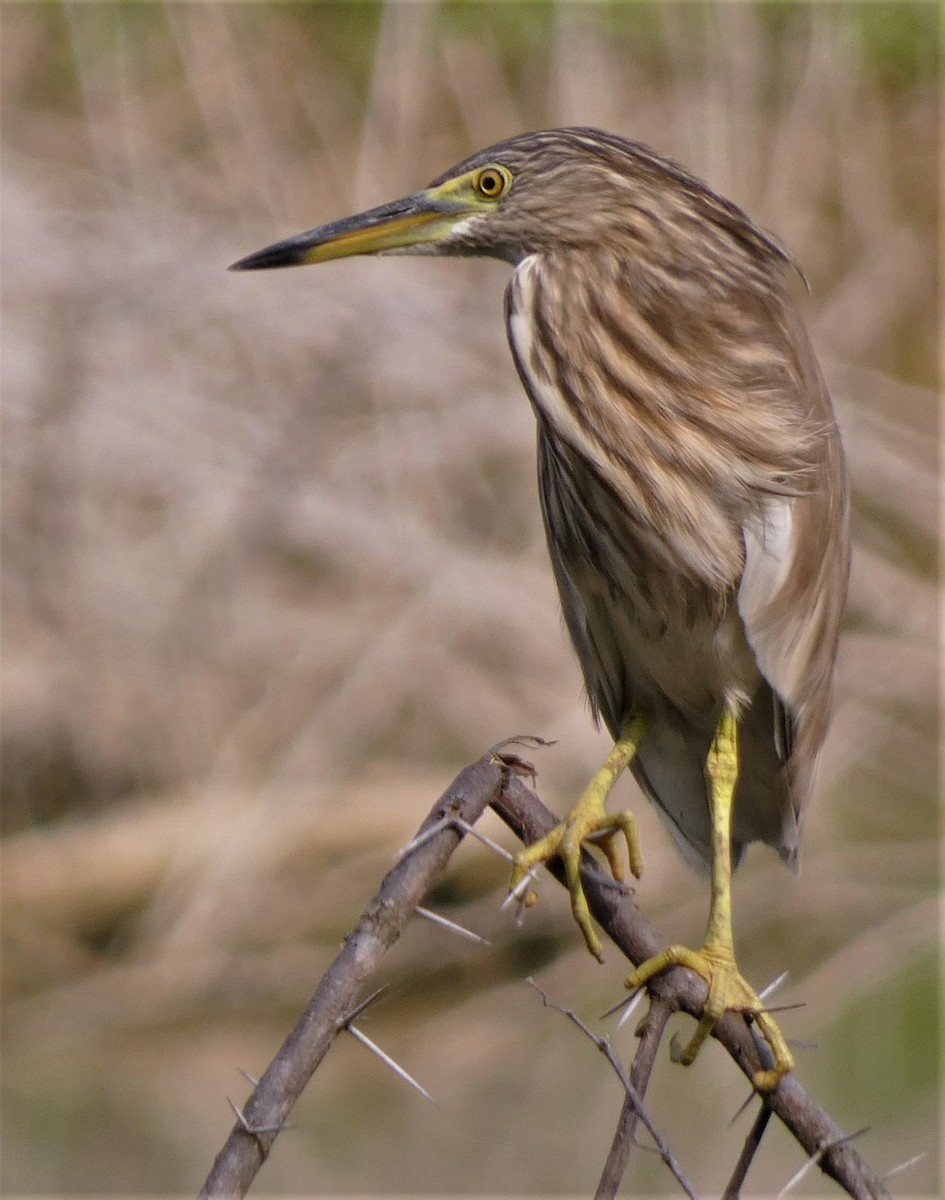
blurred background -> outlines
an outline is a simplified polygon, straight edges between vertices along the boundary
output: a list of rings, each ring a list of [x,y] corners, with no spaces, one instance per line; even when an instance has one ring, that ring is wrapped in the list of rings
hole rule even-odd
[[[756,847],[736,880],[736,933],[743,970],[759,986],[786,969],[784,1030],[818,1048],[798,1048],[799,1077],[847,1131],[868,1125],[861,1149],[880,1172],[924,1154],[892,1181],[898,1195],[939,1195],[937,653],[937,201],[938,6],[931,4],[6,4],[2,14],[3,1193],[194,1192],[248,1090],[238,1070],[261,1073],[385,871],[455,772],[499,739],[524,731],[557,741],[534,755],[542,797],[563,812],[608,748],[590,721],[555,599],[536,504],[533,421],[504,344],[502,263],[353,259],[302,271],[227,275],[228,262],[288,234],[414,190],[475,149],[522,130],[574,123],[600,125],[672,155],[746,209],[797,255],[811,285],[805,305],[845,432],[854,482],[855,561],[834,724],[797,880]],[[500,906],[508,869],[482,846],[466,844],[431,904],[492,940],[478,948],[416,921],[384,964],[389,993],[362,1025],[436,1096],[431,1107],[350,1039],[337,1042],[257,1181],[263,1193],[590,1193],[619,1113],[619,1087],[601,1056],[522,982],[529,973],[590,1022],[619,998],[626,964],[590,960],[551,881],[520,929]],[[652,1114],[690,1177],[706,1193],[723,1187],[751,1118],[729,1125],[747,1086],[711,1044],[687,1075],[661,1057],[650,1094]],[[647,862],[638,900],[667,939],[699,942],[709,898],[628,780],[618,801],[638,807]],[[798,1147],[772,1127],[749,1181],[752,1196],[777,1192],[802,1162]],[[627,1183],[638,1194],[674,1191],[662,1164],[637,1153]],[[635,1048],[630,1027],[613,1035],[628,1059]],[[814,1170],[795,1194],[827,1192]]]

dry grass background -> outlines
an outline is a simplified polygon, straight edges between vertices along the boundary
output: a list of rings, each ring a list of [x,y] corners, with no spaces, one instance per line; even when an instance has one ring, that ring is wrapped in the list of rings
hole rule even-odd
[[[295,272],[232,277],[225,264],[280,236],[414,189],[475,148],[519,130],[563,123],[599,124],[670,152],[774,230],[800,257],[812,286],[807,308],[846,432],[855,489],[856,561],[833,733],[798,881],[760,850],[738,875],[735,925],[746,972],[759,983],[788,968],[786,1030],[820,1047],[799,1053],[801,1077],[847,1129],[869,1124],[863,1151],[880,1170],[925,1152],[896,1182],[901,1194],[939,1194],[937,969],[939,900],[936,763],[937,457],[935,221],[938,11],[935,5],[414,5],[13,5],[2,10],[3,556],[3,1192],[192,1192],[232,1121],[222,1097],[244,1093],[237,1068],[260,1072],[392,857],[457,769],[499,738],[525,730],[558,739],[538,760],[540,789],[561,811],[606,749],[589,722],[554,598],[537,512],[532,421],[503,341],[500,263],[358,260]],[[430,1108],[351,1042],[336,1045],[259,1180],[266,1192],[582,1193],[593,1187],[620,1102],[604,1061],[520,981],[534,971],[552,994],[590,1019],[619,996],[623,967],[591,963],[552,884],[520,930],[498,909],[506,869],[468,845],[434,902],[493,939],[484,951],[425,926],[412,929],[389,961],[390,995],[365,1026],[438,1097]],[[691,1177],[708,1191],[722,1185],[746,1130],[726,1125],[745,1088],[712,1047],[687,1076],[664,1061],[652,1091],[653,1114]],[[698,939],[708,899],[640,800],[647,865],[640,902],[667,936]],[[775,1132],[750,1178],[756,1196],[776,1191],[799,1164],[796,1149]],[[660,1166],[639,1155],[631,1180],[638,1193],[670,1188]]]

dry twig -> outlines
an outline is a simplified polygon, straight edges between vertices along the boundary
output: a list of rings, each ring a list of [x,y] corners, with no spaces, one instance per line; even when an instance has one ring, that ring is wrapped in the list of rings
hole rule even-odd
[[[526,982],[536,989],[542,997],[544,1005],[562,1013],[604,1054],[623,1086],[625,1093],[625,1103],[630,1105],[637,1120],[642,1121],[653,1139],[658,1153],[685,1193],[692,1200],[696,1200],[696,1195],[687,1181],[667,1144],[656,1128],[643,1103],[643,1094],[637,1089],[614,1050],[608,1036],[596,1036],[573,1010],[562,1007],[553,1002],[534,980],[530,978]],[[615,1195],[619,1180],[617,1176],[613,1190],[602,1193],[598,1187],[597,1197]]]
[[[640,1114],[632,1093],[628,1091],[625,1097],[617,1127],[595,1194],[595,1200],[607,1200],[616,1195],[628,1162],[630,1151],[635,1142],[636,1128]],[[637,1033],[640,1039],[631,1069],[630,1081],[638,1097],[645,1096],[656,1055],[672,1010],[662,999],[652,998],[648,1012],[638,1026]]]
[[[749,1169],[772,1116],[772,1110],[763,1103],[753,1123],[727,1185],[720,1200],[738,1200]]]

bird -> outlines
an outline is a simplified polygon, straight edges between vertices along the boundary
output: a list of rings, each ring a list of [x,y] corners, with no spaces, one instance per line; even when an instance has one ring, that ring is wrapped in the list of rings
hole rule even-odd
[[[598,845],[617,880],[643,870],[634,814],[604,807],[617,778],[628,768],[688,861],[710,875],[710,915],[702,948],[671,945],[633,970],[625,985],[635,990],[674,964],[691,968],[707,981],[707,998],[695,1032],[675,1059],[690,1064],[724,1011],[747,1013],[769,1045],[771,1062],[752,1076],[758,1091],[771,1092],[794,1064],[785,1037],[735,963],[731,876],[749,843],[765,842],[796,872],[800,819],[813,792],[816,763],[828,729],[832,686],[849,571],[848,492],[844,454],[830,396],[791,284],[801,269],[772,235],[676,162],[622,136],[583,126],[519,134],[474,154],[414,194],[279,241],[231,265],[236,271],[286,267],[369,253],[496,257],[514,268],[505,293],[505,323],[513,361],[536,418],[539,499],[554,579],[593,715],[613,737],[613,748],[567,817],[516,857],[511,886],[523,886],[536,866],[557,856],[564,864],[573,912],[591,954],[603,959],[578,872],[583,844]]]

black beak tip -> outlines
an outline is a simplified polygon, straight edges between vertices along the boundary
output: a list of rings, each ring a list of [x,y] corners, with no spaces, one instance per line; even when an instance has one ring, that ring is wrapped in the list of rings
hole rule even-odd
[[[231,264],[227,269],[235,271],[268,269],[299,265],[304,262],[304,253],[303,248],[296,244],[283,242],[273,245],[251,254]]]

